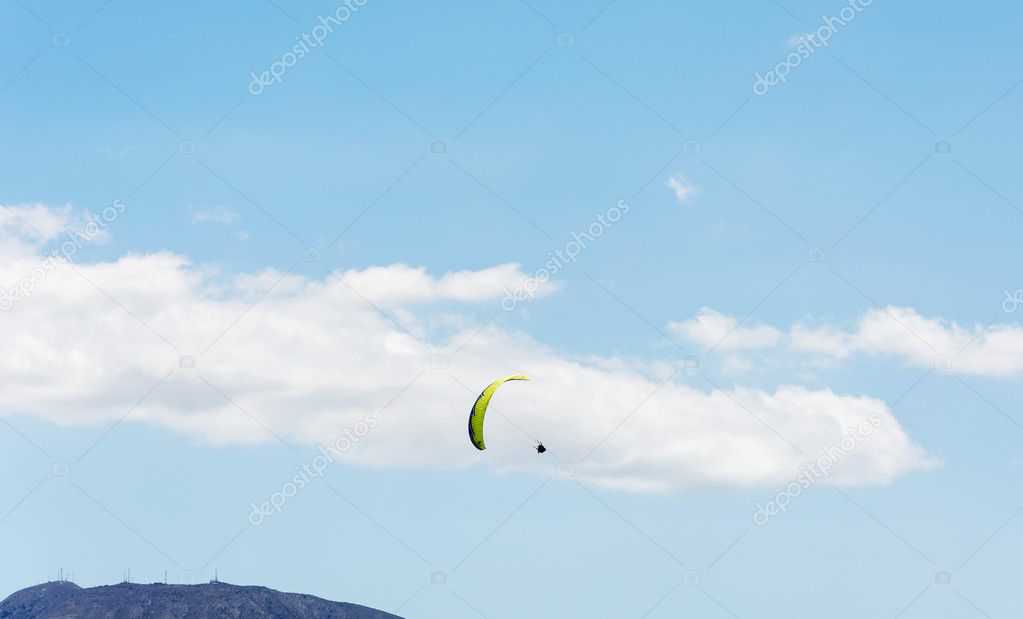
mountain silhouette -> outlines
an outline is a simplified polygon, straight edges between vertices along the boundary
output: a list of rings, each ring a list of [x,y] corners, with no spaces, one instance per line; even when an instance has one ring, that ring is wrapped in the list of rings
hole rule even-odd
[[[310,595],[281,592],[261,586],[242,586],[216,582],[197,585],[144,584],[123,583],[115,585],[83,588],[73,583],[57,581],[26,588],[11,595],[0,603],[0,619],[45,618],[87,619],[142,618],[167,619],[246,618],[385,619],[402,619],[394,615],[359,605],[330,601]]]

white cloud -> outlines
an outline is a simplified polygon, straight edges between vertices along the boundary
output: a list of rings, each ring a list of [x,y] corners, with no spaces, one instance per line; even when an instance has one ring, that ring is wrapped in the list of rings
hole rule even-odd
[[[100,147],[99,152],[110,159],[119,159],[124,157],[137,150],[137,145],[130,145],[119,147],[111,145],[104,145]]]
[[[499,300],[511,289],[519,285],[529,277],[522,272],[519,264],[510,263],[476,271],[463,271],[448,273],[439,278],[430,275],[424,267],[414,267],[398,264],[382,267],[371,267],[361,270],[350,270],[336,275],[339,280],[373,302],[384,305],[396,305],[434,301],[474,302]],[[560,287],[552,281],[537,288],[534,297],[542,297],[557,291]]]
[[[979,325],[967,327],[951,321],[923,316],[911,308],[890,306],[883,309],[873,309],[866,312],[853,331],[843,332],[835,330],[808,332],[803,344],[804,349],[811,349],[815,346],[837,357],[843,357],[857,351],[871,354],[895,356],[911,364],[923,367],[932,367],[936,364],[949,363],[948,371],[961,374],[995,376],[1017,376],[1023,373],[1023,328],[1013,324],[994,325],[989,328]]]
[[[668,326],[669,330],[685,339],[697,342],[707,348],[719,348],[725,350],[738,350],[762,348],[776,346],[783,334],[775,328],[765,325],[741,326],[736,318],[721,313],[711,308],[703,307],[695,318],[682,322],[671,322]]]
[[[837,359],[844,359],[850,356],[856,349],[855,337],[832,326],[812,327],[796,324],[791,329],[788,335],[790,347],[798,351],[830,357]]]
[[[27,260],[31,262],[36,260],[40,251],[49,244],[58,245],[63,242],[70,241],[78,245],[89,243],[102,244],[108,237],[105,224],[92,212],[74,209],[70,203],[57,208],[36,203],[19,205],[0,205],[0,261],[6,262]],[[103,225],[89,225],[99,223]]]
[[[864,313],[852,328],[843,330],[833,325],[815,326],[797,323],[786,332],[768,325],[739,326],[736,318],[705,307],[694,318],[687,321],[669,324],[669,329],[684,338],[710,347],[716,344],[723,350],[782,349],[823,359],[846,360],[856,354],[891,356],[918,367],[936,367],[953,373],[1005,377],[1023,375],[1023,327],[1013,324],[963,326],[953,321],[923,316],[911,308],[890,306],[882,309],[871,309]]]
[[[668,377],[667,369],[615,357],[575,358],[556,352],[528,336],[468,318],[438,320],[430,303],[494,303],[508,284],[526,277],[515,264],[435,276],[422,269],[399,265],[351,270],[316,279],[268,270],[222,281],[178,255],[163,252],[75,267],[89,282],[67,269],[50,275],[56,281],[4,314],[0,326],[0,377],[5,385],[2,415],[28,414],[63,424],[108,424],[131,410],[125,422],[152,423],[216,444],[276,441],[265,428],[296,444],[329,443],[369,413],[380,423],[343,458],[367,466],[408,467],[488,466],[496,471],[526,471],[549,476],[558,461],[575,462],[576,477],[609,487],[638,491],[670,491],[702,485],[731,486],[787,482],[822,444],[837,444],[847,428],[876,414],[884,425],[833,470],[831,482],[842,484],[886,483],[905,472],[932,466],[934,461],[910,440],[883,401],[785,385],[771,392],[742,388],[705,392]],[[487,452],[476,452],[466,438],[466,414],[478,391],[494,377],[517,372],[529,373],[535,381],[508,385],[499,392],[487,421]],[[519,428],[544,440],[551,452],[536,456]],[[178,367],[180,356],[196,355],[195,369]],[[0,281],[11,275],[10,267],[0,262]]]
[[[0,210],[0,234],[5,243],[13,239],[20,239],[28,241],[37,246],[55,239],[72,224],[72,208],[69,204],[59,208],[52,208],[39,203],[23,205],[6,206]]]
[[[814,33],[804,33],[790,36],[787,42],[790,47],[797,47],[801,45],[810,41]]]
[[[213,223],[228,226],[232,225],[239,220],[239,214],[235,211],[223,206],[212,207],[214,208],[196,209],[193,207],[189,207],[192,223]]]
[[[679,172],[669,177],[665,182],[665,186],[669,188],[674,192],[676,200],[679,204],[684,204],[690,201],[698,190],[696,186],[688,181],[683,173]]]

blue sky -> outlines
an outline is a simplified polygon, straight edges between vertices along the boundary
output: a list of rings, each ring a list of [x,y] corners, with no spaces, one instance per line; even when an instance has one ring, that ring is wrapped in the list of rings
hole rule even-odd
[[[362,603],[411,617],[672,616],[1003,617],[1019,607],[1021,420],[1015,408],[1023,372],[1019,238],[1021,229],[1019,7],[1009,2],[946,6],[923,2],[821,3],[524,2],[252,3],[24,2],[3,3],[0,66],[0,241],[6,397],[0,411],[0,530],[2,595],[53,577],[62,566],[81,585],[112,584],[129,568],[138,582],[223,579]],[[805,465],[870,417],[878,424],[764,525],[753,514],[797,483]],[[465,414],[487,380],[522,371],[536,380],[502,388],[482,454],[464,439]],[[329,445],[354,430],[359,440],[257,526],[250,515]],[[329,16],[344,17],[270,83],[250,85]],[[756,74],[787,70],[785,81],[755,94]],[[532,297],[509,303],[508,292],[549,276]],[[551,447],[543,457],[529,451],[531,436]]]

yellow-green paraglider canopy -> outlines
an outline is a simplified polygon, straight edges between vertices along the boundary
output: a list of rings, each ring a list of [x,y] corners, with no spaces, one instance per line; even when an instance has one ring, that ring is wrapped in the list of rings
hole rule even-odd
[[[483,436],[483,430],[484,418],[491,399],[497,389],[505,382],[516,380],[532,380],[527,376],[521,374],[504,377],[494,382],[484,389],[475,402],[470,412],[468,423],[468,427],[469,437],[475,447],[480,450],[485,450],[486,447]]]

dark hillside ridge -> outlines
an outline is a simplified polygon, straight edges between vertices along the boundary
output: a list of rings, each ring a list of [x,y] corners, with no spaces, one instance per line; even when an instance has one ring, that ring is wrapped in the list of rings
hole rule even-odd
[[[115,585],[84,588],[69,582],[52,582],[20,590],[0,602],[0,619],[56,618],[85,619],[155,618],[162,619],[250,618],[327,619],[402,619],[395,615],[354,604],[335,602],[309,595],[281,592],[261,586],[241,586],[218,582],[196,585],[143,584],[123,583]]]

